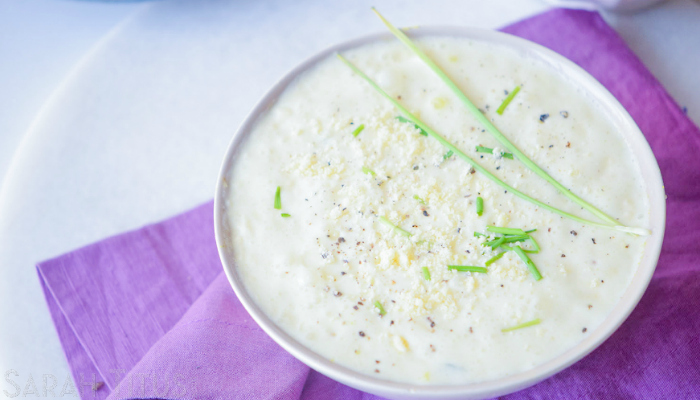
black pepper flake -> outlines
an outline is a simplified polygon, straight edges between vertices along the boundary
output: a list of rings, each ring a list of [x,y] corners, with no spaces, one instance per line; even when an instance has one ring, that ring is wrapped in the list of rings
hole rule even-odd
[[[593,239],[592,237],[592,240],[593,244],[597,244],[594,237]]]
[[[348,272],[342,271],[341,270],[341,275],[346,275],[347,273]]]
[[[587,328],[585,326],[582,330],[583,333],[587,332]]]
[[[540,121],[540,122],[544,123],[547,118],[549,118],[549,114],[547,113],[540,115],[539,119]]]
[[[560,111],[560,115],[564,118],[568,118],[569,114],[567,111]]]
[[[365,337],[365,333],[363,331],[359,331],[359,336],[364,337]]]
[[[359,309],[357,305],[353,306],[353,309],[358,310]]]
[[[577,236],[577,232],[573,230],[570,232],[570,233],[575,236]]]
[[[553,145],[549,145],[549,148],[553,148]]]
[[[343,237],[339,237],[338,239],[338,243],[342,243],[346,241],[345,240]]]
[[[393,325],[394,323],[394,322],[392,319],[390,322],[390,325]]]
[[[501,283],[500,287],[504,287],[503,283],[502,285]]]
[[[339,297],[342,296],[342,292],[336,291],[334,291],[333,294],[335,297]]]
[[[433,321],[432,320],[430,317],[427,317],[427,320],[430,321],[430,327],[433,328],[435,327],[435,322]]]
[[[428,216],[429,216],[428,212],[425,210],[423,210],[423,215],[427,217]]]
[[[360,301],[356,304],[363,305],[364,305],[363,302]]]
[[[501,167],[499,166],[495,169],[500,170]]]
[[[563,254],[562,253],[561,258],[565,258],[566,256],[567,255]]]
[[[418,170],[419,168],[419,166],[417,165],[413,167],[413,170]]]
[[[458,228],[457,233],[460,233],[461,229],[461,228],[462,227]]]

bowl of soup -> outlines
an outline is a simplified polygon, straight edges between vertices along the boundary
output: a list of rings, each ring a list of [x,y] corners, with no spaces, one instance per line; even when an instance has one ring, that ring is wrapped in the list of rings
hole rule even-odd
[[[291,354],[315,370],[351,387],[390,398],[485,398],[513,392],[539,382],[581,359],[608,338],[633,310],[648,285],[659,257],[665,222],[665,202],[660,170],[644,137],[627,112],[603,86],[574,63],[539,45],[504,33],[468,28],[417,28],[410,31],[411,38],[448,75],[468,98],[519,150],[561,184],[624,225],[649,229],[650,235],[636,235],[570,220],[513,194],[516,190],[564,212],[593,221],[594,217],[539,176],[499,143],[448,87],[417,56],[389,34],[376,34],[333,46],[294,68],[264,96],[235,134],[221,168],[215,200],[216,237],[224,269],[240,301],[265,332]],[[338,52],[426,125],[513,190],[505,190],[403,115],[398,109],[335,56]]]

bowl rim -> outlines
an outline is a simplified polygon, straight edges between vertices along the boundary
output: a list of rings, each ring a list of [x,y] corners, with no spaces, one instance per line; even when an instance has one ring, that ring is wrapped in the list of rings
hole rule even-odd
[[[277,343],[296,358],[320,373],[349,386],[378,395],[396,398],[428,397],[433,398],[484,398],[511,393],[535,384],[563,370],[589,354],[609,338],[634,310],[649,284],[657,264],[664,236],[666,214],[664,186],[658,164],[646,139],[628,112],[608,90],[586,71],[563,56],[545,47],[525,39],[502,32],[477,28],[449,26],[414,27],[407,33],[412,37],[437,36],[457,37],[500,44],[535,57],[562,71],[567,79],[571,79],[591,93],[602,105],[612,107],[609,112],[625,128],[622,134],[636,159],[646,183],[649,200],[652,235],[648,237],[638,268],[622,297],[600,325],[578,344],[553,359],[528,370],[493,380],[468,384],[446,385],[426,385],[403,383],[376,378],[334,363],[298,342],[269,319],[247,292],[242,281],[236,272],[232,246],[227,240],[228,222],[226,203],[229,187],[227,178],[239,150],[260,116],[273,106],[280,95],[299,75],[333,54],[375,42],[395,39],[389,32],[374,33],[333,45],[309,57],[283,76],[260,100],[239,127],[230,142],[218,175],[214,205],[215,238],[223,268],[238,298],[256,323]]]

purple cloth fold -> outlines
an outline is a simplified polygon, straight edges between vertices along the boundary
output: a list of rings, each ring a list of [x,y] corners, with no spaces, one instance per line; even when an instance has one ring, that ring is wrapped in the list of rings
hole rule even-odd
[[[349,399],[376,398],[338,383],[304,366],[271,340],[246,313],[223,275],[214,239],[212,202],[172,219],[105,240],[38,265],[38,271],[50,311],[82,399],[164,398],[169,399]],[[615,32],[595,13],[556,9],[509,26],[504,31],[544,45],[578,63],[608,88],[628,110],[651,144],[666,182],[668,217],[666,237],[657,271],[638,307],[616,333],[597,350],[573,366],[539,384],[503,398],[516,399],[602,398],[607,399],[700,398],[700,248],[700,132]]]

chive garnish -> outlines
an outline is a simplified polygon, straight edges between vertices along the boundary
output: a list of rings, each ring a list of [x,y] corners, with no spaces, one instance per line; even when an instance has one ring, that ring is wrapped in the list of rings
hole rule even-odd
[[[392,223],[386,218],[382,216],[378,218],[380,222],[390,227],[397,233],[407,237],[411,237],[413,235],[412,234],[405,230],[397,226]]]
[[[502,332],[508,332],[528,327],[540,324],[540,322],[541,322],[539,318],[526,322],[520,324],[512,327],[501,329]]]
[[[525,231],[526,234],[533,233],[531,232],[535,232],[538,230],[536,229],[533,229]]]
[[[493,250],[494,249],[498,247],[505,242],[506,237],[501,236],[493,240],[483,243],[482,246],[491,246]]]
[[[503,251],[494,256],[485,262],[485,266],[487,266],[487,267],[494,263],[496,261],[500,259],[506,252],[507,251]]]
[[[509,236],[505,238],[504,243],[511,243],[525,241],[529,239],[531,237],[528,235],[518,235],[516,236]]]
[[[474,237],[477,237],[486,236],[485,234],[478,232],[475,231],[474,233]]]
[[[443,155],[443,160],[445,160],[452,156],[454,154],[452,150],[449,150],[448,152]]]
[[[516,228],[494,227],[496,226],[487,226],[487,230],[491,232],[504,234],[519,235],[526,235],[526,234],[522,229]]]
[[[365,127],[364,124],[361,124],[360,126],[355,129],[352,133],[353,136],[356,137],[362,132]]]
[[[365,74],[346,59],[337,53],[336,56],[382,96],[393,104],[397,109],[431,137],[435,139],[468,163],[477,171],[495,183],[516,196],[549,211],[585,225],[593,226],[641,235],[649,235],[651,231],[641,228],[632,228],[620,225],[612,226],[587,220],[556,208],[533,198],[509,185],[501,180],[464,153],[429,127],[404,107],[396,100],[382,89]]]
[[[516,86],[507,96],[497,110],[498,115],[502,115],[505,109],[510,103],[520,90],[520,86]]]
[[[386,312],[382,305],[379,301],[375,301],[374,304],[374,305],[379,311],[379,315],[382,316],[386,314]]]
[[[539,271],[534,263],[527,255],[520,246],[515,246],[511,248],[521,259],[527,266],[530,272],[533,276],[536,281],[543,279]]]
[[[428,136],[428,133],[419,126],[419,125],[414,123],[414,127],[419,130],[419,133],[424,136]],[[412,121],[402,116],[397,116],[396,119],[404,123],[413,123]]]
[[[374,177],[377,174],[374,171],[365,166],[362,167],[362,172],[366,174],[368,174]]]
[[[431,279],[431,275],[429,270],[428,267],[422,267],[422,273],[425,280],[430,281]]]
[[[412,197],[420,203],[424,205],[426,205],[426,202],[420,197],[417,195],[415,195]]]
[[[281,213],[281,217],[286,218],[291,217],[291,215],[287,213]]]
[[[483,198],[479,196],[476,200],[476,212],[478,216],[482,216],[483,212],[484,205],[483,204]],[[475,235],[476,237],[476,233],[475,231]]]
[[[494,149],[486,147],[480,146],[476,146],[476,151],[482,153],[486,153],[493,154]],[[513,154],[511,153],[501,152],[501,156],[509,159],[513,159]]]
[[[372,9],[393,34],[412,51],[447,85],[473,115],[486,129],[490,134],[502,144],[530,169],[555,187],[558,191],[608,224],[592,224],[602,228],[606,226],[610,229],[641,235],[648,235],[652,232],[646,229],[622,226],[616,220],[576,195],[570,190],[562,185],[531,160],[509,141],[467,97],[451,79],[403,32],[392,25],[373,7]],[[591,225],[591,221],[587,221],[552,207],[544,208],[581,223]],[[424,124],[418,124],[418,120],[402,109],[403,114],[429,133]],[[527,200],[522,193],[517,191],[516,195]],[[478,170],[475,164],[471,163],[474,168]],[[430,135],[438,139],[437,135]],[[538,201],[537,205],[544,204]],[[466,158],[459,155],[469,162]]]
[[[472,272],[487,273],[488,269],[484,267],[474,266],[451,265],[448,265],[448,270],[456,270],[462,272]]]
[[[538,244],[534,238],[530,235],[528,235],[528,238],[531,242],[533,246],[533,250],[530,251],[533,253],[539,253],[540,249],[539,245]]]
[[[281,188],[279,185],[276,189],[274,200],[274,208],[278,210],[282,209],[281,208]]]

